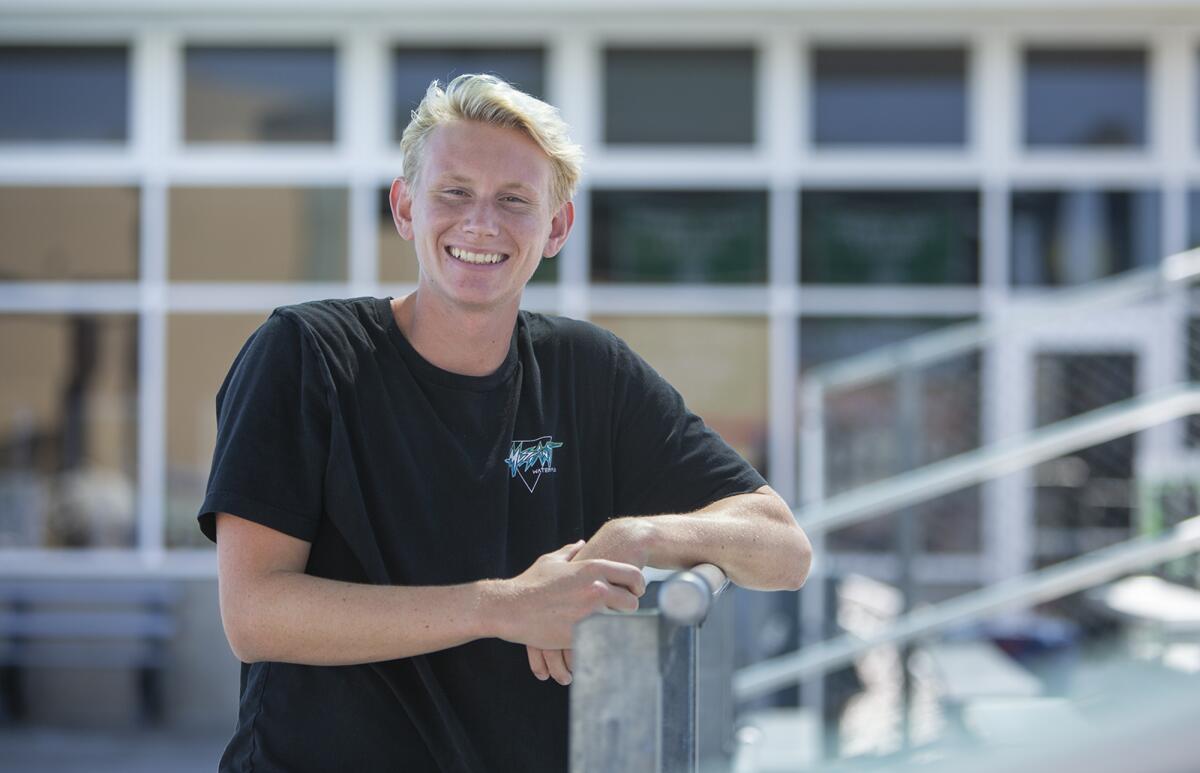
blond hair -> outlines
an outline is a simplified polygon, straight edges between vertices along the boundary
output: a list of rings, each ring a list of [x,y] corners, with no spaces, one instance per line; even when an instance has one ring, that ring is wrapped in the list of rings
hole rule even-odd
[[[436,79],[432,82],[402,135],[401,147],[404,154],[403,173],[410,184],[415,183],[420,172],[426,142],[434,129],[441,125],[457,120],[467,120],[520,130],[529,136],[552,161],[551,194],[555,209],[572,198],[581,174],[583,150],[568,137],[568,128],[556,108],[515,88],[500,78],[485,74],[464,74],[456,77],[443,89]]]

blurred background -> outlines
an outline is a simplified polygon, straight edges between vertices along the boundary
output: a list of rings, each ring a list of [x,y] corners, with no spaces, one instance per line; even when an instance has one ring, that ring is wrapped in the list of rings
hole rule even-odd
[[[275,306],[325,297],[406,294],[417,278],[413,249],[393,231],[385,191],[402,166],[398,139],[430,79],[487,70],[558,106],[588,154],[574,233],[560,257],[541,266],[525,294],[526,308],[593,320],[629,341],[795,506],[819,549],[814,579],[799,594],[736,593],[709,626],[704,668],[722,684],[702,706],[724,705],[703,741],[714,769],[783,770],[914,764],[1021,746],[1030,726],[1077,728],[1093,741],[1134,706],[1182,708],[1200,670],[1196,515],[1199,485],[1200,300],[1189,293],[1197,260],[1163,258],[1200,244],[1200,9],[1194,2],[855,1],[764,0],[729,6],[694,0],[426,4],[402,1],[0,0],[0,769],[110,770],[212,769],[237,716],[238,666],[220,630],[214,553],[195,525],[215,438],[214,395],[241,344]],[[1136,738],[1165,755],[1173,747],[1139,725]]]

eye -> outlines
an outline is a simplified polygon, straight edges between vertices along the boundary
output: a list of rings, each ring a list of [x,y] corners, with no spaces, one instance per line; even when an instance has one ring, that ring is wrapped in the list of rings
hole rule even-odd
[[[449,189],[445,189],[444,192],[445,193],[452,196],[464,196],[468,194],[465,190],[458,188],[451,188]]]

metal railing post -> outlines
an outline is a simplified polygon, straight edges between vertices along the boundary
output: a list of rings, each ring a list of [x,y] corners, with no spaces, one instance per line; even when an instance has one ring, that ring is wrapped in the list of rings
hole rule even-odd
[[[658,607],[630,613],[602,612],[582,620],[575,626],[573,679],[570,690],[570,773],[693,773],[697,768],[697,626],[705,620],[718,594],[729,584],[723,573],[713,565],[702,565],[669,576],[658,591]]]

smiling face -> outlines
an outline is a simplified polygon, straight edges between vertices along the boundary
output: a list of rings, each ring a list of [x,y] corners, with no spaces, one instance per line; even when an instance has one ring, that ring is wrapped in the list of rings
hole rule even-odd
[[[420,266],[418,291],[460,310],[517,309],[523,288],[544,256],[554,256],[564,243],[574,218],[571,203],[559,205],[551,199],[552,161],[533,140],[519,130],[471,121],[457,121],[434,128],[426,144],[415,184],[401,179],[392,184],[391,201],[397,229],[403,238],[413,240]]]

